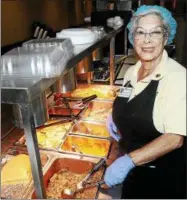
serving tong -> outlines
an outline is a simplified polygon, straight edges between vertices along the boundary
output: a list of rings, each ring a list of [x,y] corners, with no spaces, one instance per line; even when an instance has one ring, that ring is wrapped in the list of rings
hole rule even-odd
[[[72,101],[77,101],[75,105],[71,108],[77,109],[75,108],[82,109],[83,109],[87,103],[88,103],[92,100],[98,97],[96,96],[98,95],[92,95],[81,99],[79,98],[75,98],[61,97],[56,99],[55,102],[56,105],[52,107],[62,107],[64,105],[69,109],[70,105],[69,107],[69,102]]]
[[[70,198],[70,197],[74,198],[76,194],[77,193],[84,190],[85,189],[96,187],[98,187],[106,182],[103,181],[105,180],[98,181],[100,182],[93,183],[88,181],[93,174],[103,166],[106,165],[106,161],[103,157],[92,169],[78,184],[77,182],[76,189],[77,190],[73,191],[70,188],[66,188],[62,191],[61,196],[63,198],[68,198],[66,197]]]
[[[91,96],[80,99],[81,98],[75,98],[63,97],[59,96],[61,97],[56,97],[55,100],[55,104],[57,104],[51,107],[52,108],[64,108],[64,105],[66,109],[68,109],[70,117],[73,120],[78,119],[80,114],[84,111],[83,110],[90,101],[98,97],[96,96],[98,95],[91,95]],[[73,109],[80,109],[80,112],[79,113],[75,115],[73,111]],[[76,101],[75,105],[71,108],[69,102],[72,101]],[[58,117],[61,117],[59,114]]]

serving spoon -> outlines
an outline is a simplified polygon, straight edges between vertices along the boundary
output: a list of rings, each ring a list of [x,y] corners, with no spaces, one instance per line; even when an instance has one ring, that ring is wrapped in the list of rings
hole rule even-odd
[[[61,198],[72,199],[74,199],[75,198],[77,193],[83,191],[83,190],[95,187],[99,187],[101,185],[105,183],[104,180],[101,180],[101,181],[88,185],[78,188],[74,191],[73,192],[70,188],[66,188],[62,191],[61,196]]]

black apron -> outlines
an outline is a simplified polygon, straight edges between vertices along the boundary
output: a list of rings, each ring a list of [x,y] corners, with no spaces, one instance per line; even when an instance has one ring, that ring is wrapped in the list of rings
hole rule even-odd
[[[122,198],[131,198],[135,199],[146,198],[171,198],[186,198],[186,136],[184,144],[181,148],[175,150],[161,157],[154,161],[144,165],[135,167],[129,174],[125,180],[123,184],[123,191]],[[152,80],[144,90],[128,102],[128,98],[121,97],[117,97],[114,102],[113,107],[113,114],[112,112],[113,119],[121,135],[121,140],[120,138],[119,144],[124,153],[128,153],[136,149],[140,148],[153,140],[162,135],[162,133],[158,132],[155,127],[153,121],[153,108],[157,91],[159,81],[154,81]],[[127,83],[125,86],[129,84]]]

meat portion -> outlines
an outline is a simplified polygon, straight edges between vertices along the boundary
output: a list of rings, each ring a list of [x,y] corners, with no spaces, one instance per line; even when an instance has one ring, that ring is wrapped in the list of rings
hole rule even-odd
[[[56,199],[61,198],[61,194],[62,192],[65,188],[69,188],[73,191],[77,190],[76,189],[76,184],[82,180],[87,174],[87,173],[80,174],[73,172],[70,171],[66,169],[62,169],[57,173],[54,174],[51,178],[49,182],[47,190],[46,189],[47,194],[47,198],[54,199]],[[84,199],[91,199],[95,198],[97,191],[97,187],[93,188],[86,189],[79,193],[77,193],[75,198]],[[101,169],[95,173],[90,179],[89,182],[96,182],[100,181],[103,173],[103,169]]]

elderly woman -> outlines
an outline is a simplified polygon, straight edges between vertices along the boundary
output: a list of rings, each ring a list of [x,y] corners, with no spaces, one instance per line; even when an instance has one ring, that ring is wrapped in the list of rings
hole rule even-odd
[[[108,186],[112,186],[123,182],[123,193],[122,198],[186,198],[186,176],[185,172],[186,156],[185,143],[186,137],[186,69],[174,60],[168,57],[167,53],[164,49],[164,46],[172,42],[176,32],[177,25],[175,20],[167,9],[159,6],[142,6],[137,9],[128,25],[129,33],[129,39],[133,46],[140,60],[133,66],[129,68],[125,75],[123,87],[120,88],[120,93],[114,102],[112,115],[107,118],[107,127],[112,137],[119,142],[120,147],[123,149],[124,155],[120,157],[116,160],[107,168],[104,179]]]

